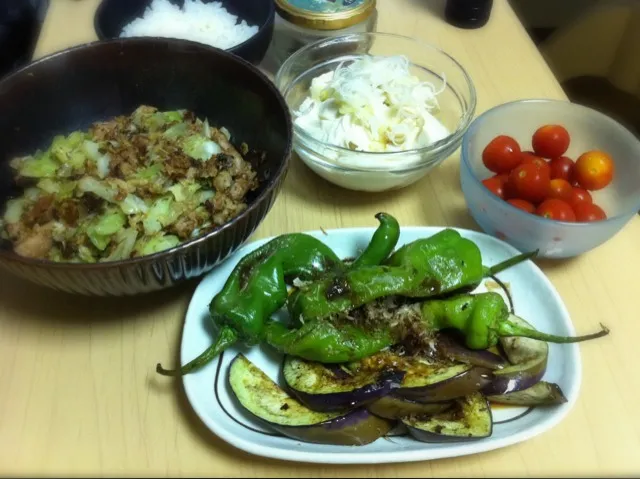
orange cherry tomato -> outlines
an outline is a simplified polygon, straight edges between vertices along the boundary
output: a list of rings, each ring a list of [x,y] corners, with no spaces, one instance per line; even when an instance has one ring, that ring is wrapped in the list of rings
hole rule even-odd
[[[570,202],[573,192],[573,188],[567,180],[557,178],[550,181],[550,186],[548,196],[548,198],[554,198],[569,202]]]
[[[563,127],[559,125],[546,125],[541,127],[533,134],[532,141],[533,150],[536,154],[545,158],[553,159],[562,156],[568,149],[570,142],[570,137],[568,131]]]
[[[550,181],[548,170],[544,169],[533,163],[525,163],[515,168],[509,175],[508,186],[509,191],[513,194],[513,198],[523,199],[532,203],[536,204],[542,201],[548,194]]]
[[[574,178],[574,173],[575,163],[569,158],[565,156],[561,156],[553,159],[549,164],[551,172],[551,179],[563,179],[571,183]]]
[[[610,184],[613,178],[615,168],[613,160],[609,155],[601,151],[596,150],[587,152],[580,156],[576,162],[575,169],[575,178],[581,187],[588,190],[599,190]]]
[[[575,205],[574,208],[575,215],[578,222],[588,222],[599,221],[607,219],[606,213],[598,205],[591,203],[584,202]]]
[[[509,199],[507,202],[513,206],[522,210],[528,213],[534,214],[535,210],[535,206],[531,203],[525,200],[519,199],[515,198],[517,199]]]
[[[586,190],[578,187],[573,187],[571,193],[570,197],[568,201],[571,206],[575,208],[576,205],[582,203],[586,203],[590,204],[593,203],[592,197],[590,193]]]
[[[484,149],[482,155],[483,164],[491,171],[497,173],[508,173],[521,163],[521,152],[520,147],[516,140],[506,135],[500,135],[493,139]]]
[[[576,221],[576,216],[571,206],[567,202],[554,198],[550,198],[541,203],[536,210],[536,214],[543,217],[557,221],[574,222]]]

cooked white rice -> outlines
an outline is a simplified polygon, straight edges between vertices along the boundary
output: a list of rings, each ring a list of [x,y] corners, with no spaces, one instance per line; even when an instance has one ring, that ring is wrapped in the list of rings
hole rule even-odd
[[[153,0],[141,18],[137,18],[123,28],[120,37],[142,37],[150,36],[176,38],[194,41],[224,49],[228,49],[245,41],[258,32],[258,26],[249,26],[245,20],[238,21],[238,17],[228,12],[220,2],[203,3],[199,0],[185,0],[183,9],[174,5],[167,0]]]

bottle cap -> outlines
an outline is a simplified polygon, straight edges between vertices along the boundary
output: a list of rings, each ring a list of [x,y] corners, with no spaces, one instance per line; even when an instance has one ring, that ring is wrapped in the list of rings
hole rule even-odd
[[[448,0],[445,10],[445,18],[451,24],[460,28],[474,29],[484,26],[488,21],[490,17],[493,3],[493,0]]]
[[[296,25],[316,30],[338,30],[355,25],[367,19],[373,12],[376,6],[376,0],[275,0],[276,10],[281,17]]]

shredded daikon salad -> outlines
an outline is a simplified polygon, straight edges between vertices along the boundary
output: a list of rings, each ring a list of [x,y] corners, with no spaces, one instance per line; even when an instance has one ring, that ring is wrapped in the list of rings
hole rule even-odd
[[[317,140],[355,151],[376,152],[399,152],[425,147],[448,136],[450,131],[433,115],[439,111],[438,96],[445,88],[438,89],[430,82],[422,81],[410,72],[410,62],[406,56],[364,56],[348,64],[341,63],[336,70],[322,74],[312,80],[308,96],[303,102],[296,113],[296,124]]]

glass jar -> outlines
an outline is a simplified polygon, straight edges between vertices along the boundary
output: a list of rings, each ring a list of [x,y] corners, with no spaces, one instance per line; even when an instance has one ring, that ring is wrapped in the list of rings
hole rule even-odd
[[[377,24],[376,0],[275,0],[276,11],[273,40],[270,48],[272,59],[278,67],[292,54],[300,48],[310,43],[330,37],[354,33],[374,32]]]

